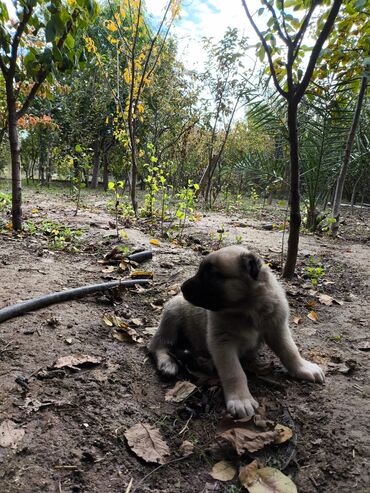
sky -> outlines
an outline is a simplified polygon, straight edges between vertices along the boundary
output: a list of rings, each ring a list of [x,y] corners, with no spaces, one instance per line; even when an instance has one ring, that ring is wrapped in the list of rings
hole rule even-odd
[[[177,37],[179,48],[179,54],[186,67],[192,69],[201,69],[206,57],[201,41],[202,37],[212,37],[216,40],[220,40],[228,27],[236,27],[245,35],[249,38],[252,44],[258,41],[244,11],[241,0],[183,0],[182,5],[180,18],[176,21],[175,25],[171,32]],[[168,0],[146,0],[146,5],[149,12],[155,18],[159,18],[163,12]],[[248,6],[253,13],[261,6],[260,0],[248,0]]]

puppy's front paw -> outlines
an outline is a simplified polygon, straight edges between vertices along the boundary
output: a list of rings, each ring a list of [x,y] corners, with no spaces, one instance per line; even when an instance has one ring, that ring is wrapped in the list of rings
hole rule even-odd
[[[242,418],[255,415],[255,411],[259,406],[258,402],[251,396],[249,398],[239,399],[231,399],[227,400],[226,405],[228,412],[233,416],[237,418]]]
[[[312,382],[323,383],[325,380],[325,376],[323,371],[320,366],[315,363],[310,362],[302,359],[300,363],[291,373],[292,376],[302,380],[306,380]]]
[[[177,375],[178,371],[178,365],[175,361],[171,359],[167,359],[166,361],[162,361],[158,366],[158,369],[164,376],[169,377],[173,377]]]

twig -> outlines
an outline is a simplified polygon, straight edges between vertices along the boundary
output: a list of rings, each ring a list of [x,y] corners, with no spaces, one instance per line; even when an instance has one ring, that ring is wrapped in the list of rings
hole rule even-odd
[[[142,478],[137,484],[134,488],[131,493],[135,493],[137,491],[138,487],[142,485],[149,477],[155,473],[160,469],[171,464],[175,463],[188,458],[188,456],[184,456],[184,457],[177,458],[170,461],[157,467]]]

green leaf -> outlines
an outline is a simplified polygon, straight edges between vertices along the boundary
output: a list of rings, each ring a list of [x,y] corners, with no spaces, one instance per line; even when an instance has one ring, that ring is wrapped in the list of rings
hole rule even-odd
[[[55,38],[57,33],[55,23],[51,20],[49,20],[45,28],[45,37],[47,42],[51,42],[54,41]]]

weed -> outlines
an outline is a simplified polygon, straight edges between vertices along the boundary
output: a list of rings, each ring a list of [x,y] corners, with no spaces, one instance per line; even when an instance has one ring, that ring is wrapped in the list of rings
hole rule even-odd
[[[6,211],[10,210],[11,204],[11,194],[5,193],[0,192],[0,211]]]
[[[319,279],[323,277],[325,274],[325,268],[320,265],[320,261],[312,257],[311,256],[309,260],[310,266],[305,267],[305,272],[307,276],[311,281],[312,286],[316,287],[318,284]]]
[[[73,229],[67,226],[51,221],[43,221],[40,223],[35,223],[31,221],[26,221],[24,231],[33,236],[39,234],[47,238],[49,248],[53,250],[63,250],[73,252],[78,252],[80,245],[80,238],[82,234],[82,230],[78,229]]]

